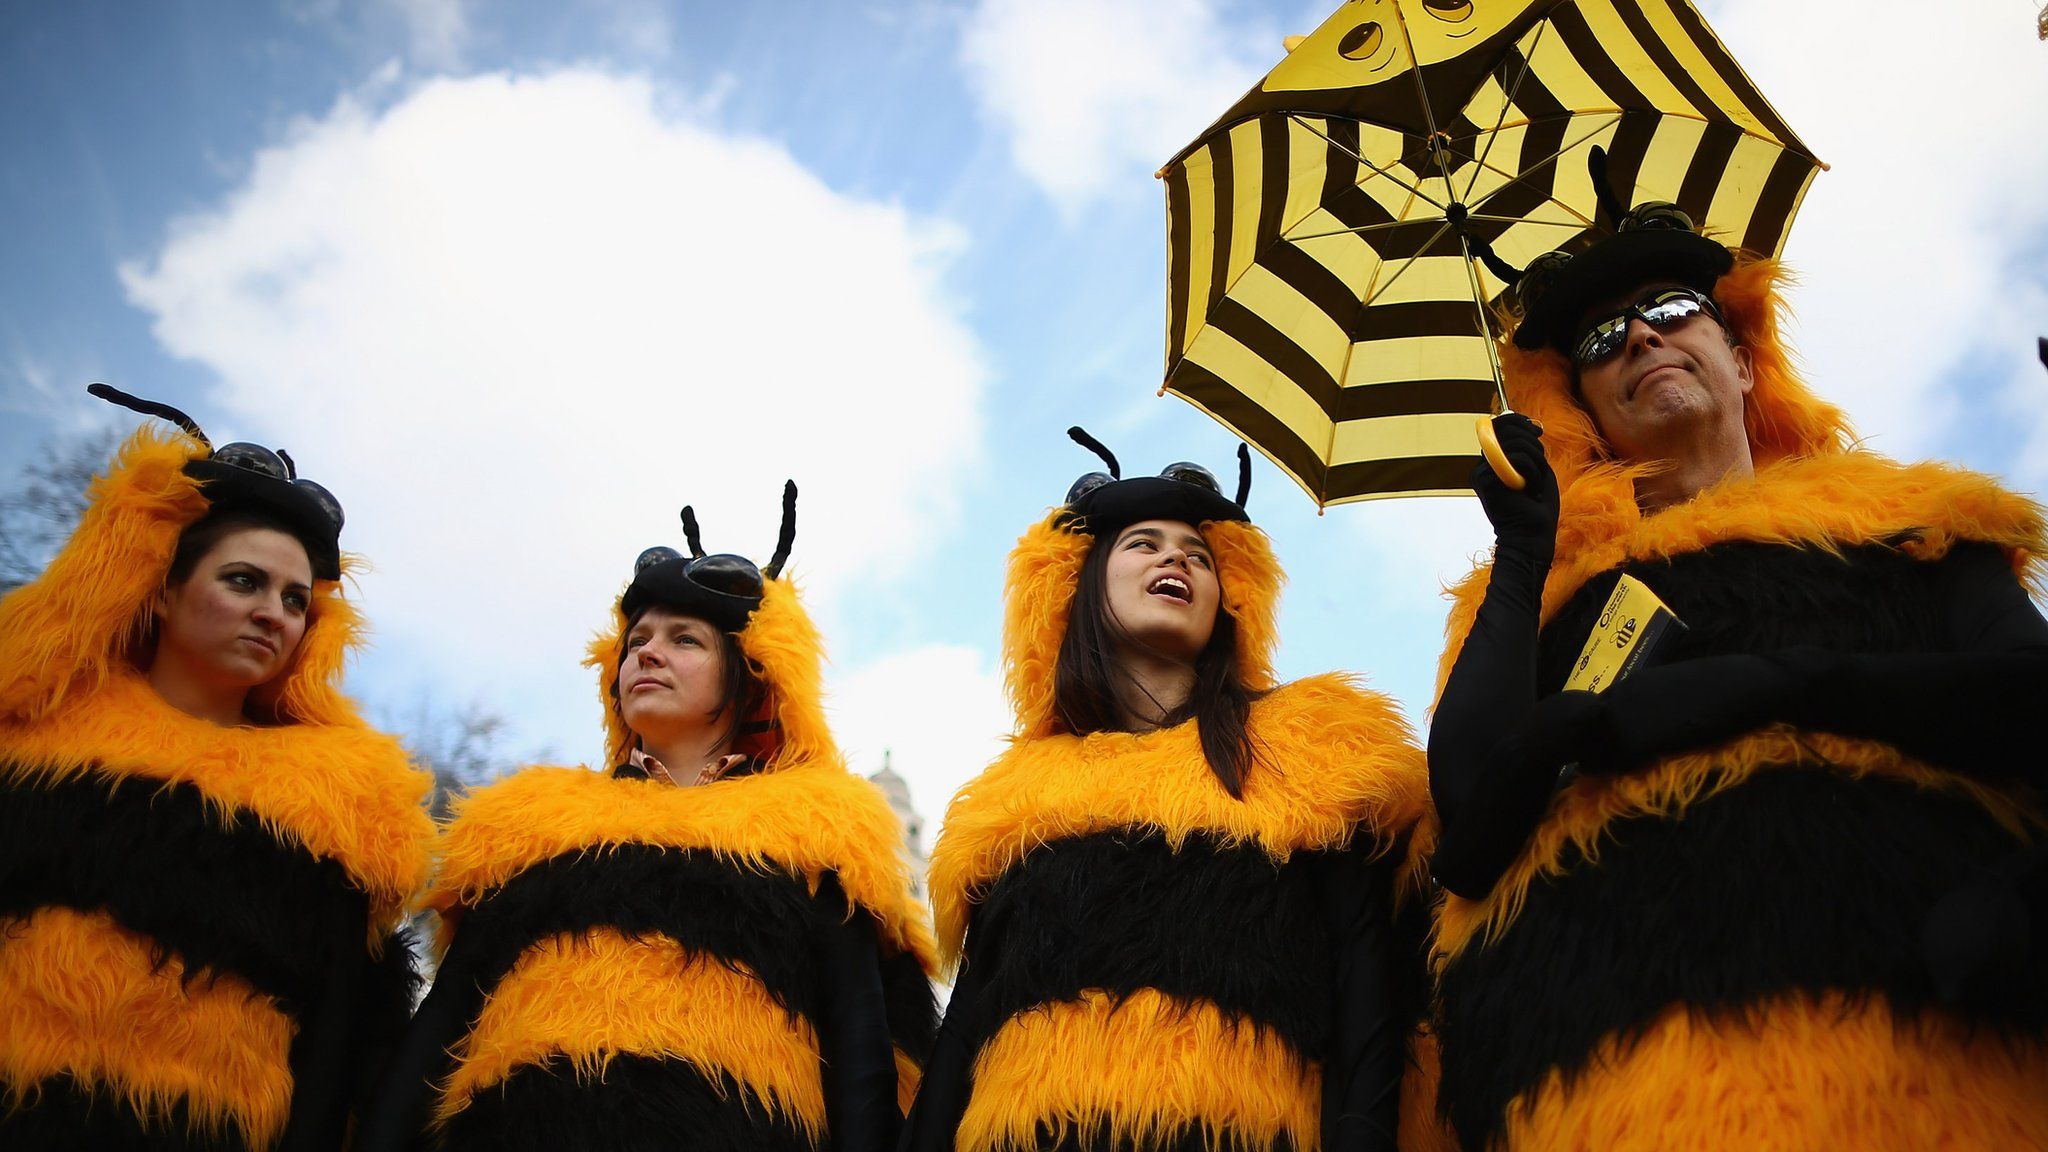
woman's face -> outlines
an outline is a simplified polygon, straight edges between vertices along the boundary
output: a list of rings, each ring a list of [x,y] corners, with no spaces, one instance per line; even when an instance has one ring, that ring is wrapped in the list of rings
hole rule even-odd
[[[1206,647],[1213,632],[1220,601],[1220,588],[1210,547],[1195,527],[1181,521],[1147,520],[1125,527],[1113,542],[1104,573],[1109,612],[1125,637],[1157,653],[1191,662]]]
[[[643,740],[659,745],[714,725],[722,701],[723,647],[720,632],[707,621],[657,606],[645,610],[628,631],[618,679],[619,704],[627,727]]]
[[[291,535],[270,528],[246,527],[227,533],[199,558],[188,576],[160,592],[157,608],[157,664],[171,660],[178,670],[219,687],[252,688],[267,682],[284,670],[305,633],[312,596],[312,573],[305,547]]]

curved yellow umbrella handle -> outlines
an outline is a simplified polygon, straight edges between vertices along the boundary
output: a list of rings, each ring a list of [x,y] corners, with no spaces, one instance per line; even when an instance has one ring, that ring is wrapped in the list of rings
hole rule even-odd
[[[1526,487],[1527,481],[1512,465],[1506,456],[1491,425],[1491,417],[1482,417],[1478,419],[1476,430],[1482,454],[1497,478],[1510,490],[1521,491]]]

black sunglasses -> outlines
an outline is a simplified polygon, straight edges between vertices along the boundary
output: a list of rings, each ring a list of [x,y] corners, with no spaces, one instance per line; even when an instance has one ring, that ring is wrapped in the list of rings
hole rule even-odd
[[[1202,465],[1184,461],[1170,464],[1159,473],[1160,477],[1194,485],[1221,496],[1220,483],[1213,473]],[[1071,505],[1084,496],[1114,481],[1115,477],[1105,472],[1090,472],[1080,477],[1070,486],[1065,503]]]
[[[1709,296],[1690,288],[1674,287],[1659,290],[1642,299],[1624,306],[1590,325],[1573,346],[1572,358],[1581,368],[1594,365],[1619,351],[1625,346],[1631,320],[1639,318],[1655,330],[1664,331],[1704,313],[1725,326],[1722,314]]]

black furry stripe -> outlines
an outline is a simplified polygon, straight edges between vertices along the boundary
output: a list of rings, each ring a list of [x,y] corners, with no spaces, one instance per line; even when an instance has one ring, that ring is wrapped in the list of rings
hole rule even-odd
[[[934,989],[915,957],[907,952],[882,960],[881,974],[889,1034],[894,1046],[904,1051],[921,1068],[928,1062],[939,1023],[939,1012]]]
[[[1157,834],[1104,833],[1055,841],[1033,851],[999,878],[977,908],[968,947],[970,962],[986,970],[982,1022],[990,1030],[1015,1013],[1043,1004],[1074,999],[1085,989],[1099,989],[1120,998],[1149,988],[1183,1000],[1211,1002],[1225,1014],[1270,1028],[1299,1052],[1314,1057],[1324,1050],[1332,1007],[1332,959],[1327,924],[1317,905],[1306,853],[1280,868],[1258,847],[1220,848],[1210,837],[1191,837],[1177,853]]]
[[[327,958],[338,946],[360,950],[368,903],[338,863],[272,837],[251,817],[224,825],[197,786],[86,775],[43,786],[12,779],[0,785],[0,917],[25,916],[50,905],[105,913],[182,959],[195,978],[210,972],[232,972],[295,1011],[312,996]]]
[[[140,1116],[123,1101],[110,1094],[89,1092],[68,1076],[61,1075],[39,1083],[23,1107],[11,1111],[0,1107],[0,1147],[14,1152],[250,1152],[250,1146],[230,1127],[217,1131],[193,1128],[185,1104],[176,1105],[169,1116],[145,1126]]]
[[[506,1080],[478,1094],[448,1125],[444,1137],[449,1152],[560,1152],[580,1150],[599,1152],[808,1152],[817,1147],[783,1117],[771,1117],[730,1078],[710,1081],[685,1062],[626,1055],[613,1058],[600,1081],[579,1082],[564,1060],[521,1067]]]
[[[1936,994],[1919,958],[1920,930],[1931,904],[1953,885],[1987,874],[2016,849],[2016,842],[1972,802],[1883,778],[1855,779],[1825,770],[1777,769],[1691,806],[1680,821],[1645,816],[1614,822],[1596,865],[1568,859],[1564,875],[1531,884],[1524,908],[1502,940],[1466,949],[1446,967],[1438,987],[1443,1101],[1466,1146],[1478,1148],[1499,1136],[1508,1104],[1556,1068],[1575,1076],[1604,1037],[1638,1035],[1670,1004],[1687,1004],[1712,1013],[1738,1013],[1769,997],[1796,992],[1882,996],[1901,1019],[1938,1009]],[[2034,972],[1971,1018],[1973,1023],[2041,1034],[2048,1029],[2048,974]]]
[[[746,966],[784,1008],[816,1021],[821,992],[813,951],[827,925],[804,880],[785,873],[753,871],[719,859],[709,852],[632,844],[558,856],[526,869],[485,897],[464,918],[460,932],[482,988],[490,992],[528,946],[553,935],[611,928],[631,938],[657,933],[726,963]]]
[[[1667,662],[1714,655],[1813,646],[1844,652],[1938,651],[1948,646],[1940,613],[1941,598],[1930,588],[1938,567],[1882,545],[1851,547],[1836,555],[1817,549],[1737,541],[1661,560],[1632,561],[1589,580],[1543,630],[1538,683],[1545,694],[1561,689],[1613,586],[1624,572],[1646,583],[1689,626],[1659,659]]]

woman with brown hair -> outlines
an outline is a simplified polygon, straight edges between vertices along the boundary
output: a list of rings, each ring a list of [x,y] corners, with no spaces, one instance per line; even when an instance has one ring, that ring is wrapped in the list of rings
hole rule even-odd
[[[1012,748],[955,796],[932,859],[931,883],[942,945],[959,963],[959,975],[906,1145],[917,1152],[1007,1149],[1392,1148],[1418,952],[1395,925],[1409,874],[1406,835],[1425,803],[1422,755],[1391,703],[1337,674],[1277,685],[1271,667],[1280,572],[1263,534],[1246,520],[1247,457],[1234,501],[1202,467],[1176,463],[1159,476],[1124,480],[1108,451],[1076,428],[1069,434],[1104,457],[1110,472],[1086,475],[1012,553],[1006,592],[1004,663],[1018,729]]]
[[[214,449],[185,414],[95,384],[93,394],[181,425],[173,438],[139,430],[90,490],[91,503],[70,539],[40,577],[0,601],[0,1005],[0,1144],[8,1148],[338,1149],[375,1068],[404,1025],[412,983],[408,950],[394,934],[406,904],[425,883],[432,827],[420,805],[430,785],[395,740],[369,728],[340,691],[343,664],[361,626],[341,592],[340,505],[281,454],[244,442]]]
[[[590,654],[605,707],[609,772],[533,766],[459,801],[430,903],[440,910],[453,939],[361,1148],[537,1149],[874,1150],[892,1145],[934,1026],[928,927],[911,894],[897,820],[877,788],[847,771],[823,720],[820,640],[782,568],[793,540],[795,487],[787,486],[779,548],[765,569],[735,554],[704,555],[692,510],[682,512],[691,557],[665,547],[646,550]]]

